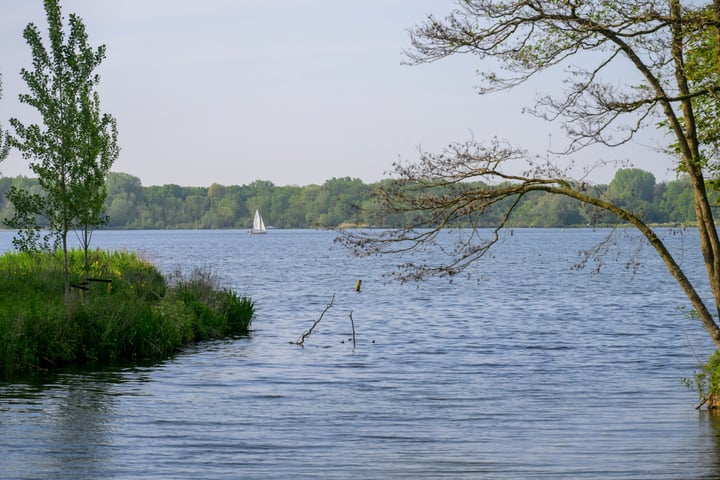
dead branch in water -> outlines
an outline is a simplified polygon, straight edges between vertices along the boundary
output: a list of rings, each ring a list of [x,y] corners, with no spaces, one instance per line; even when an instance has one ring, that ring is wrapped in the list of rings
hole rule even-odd
[[[355,332],[354,321],[352,315],[352,311],[350,311],[349,316],[351,323],[352,328],[352,332],[353,348],[355,348],[356,344],[356,336]]]
[[[320,322],[325,314],[332,306],[335,298],[335,294],[333,294],[332,298],[329,304],[325,308],[319,317],[312,325],[297,341],[293,342],[288,342],[304,347],[304,342],[307,337],[311,334],[314,329]]]

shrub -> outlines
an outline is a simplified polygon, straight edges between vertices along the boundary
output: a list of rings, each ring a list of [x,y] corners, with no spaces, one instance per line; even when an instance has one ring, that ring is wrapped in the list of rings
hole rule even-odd
[[[194,269],[187,279],[179,272],[174,273],[172,290],[179,300],[194,314],[193,331],[197,339],[206,339],[248,332],[254,309],[254,304],[245,297],[239,297],[233,290],[220,289],[218,276],[210,271],[201,269]]]
[[[696,389],[700,395],[701,403],[697,406],[699,407],[706,403],[709,409],[716,409],[720,408],[720,350],[717,350],[709,357],[708,361],[698,373],[697,371],[692,379],[683,379],[683,381],[688,387]]]

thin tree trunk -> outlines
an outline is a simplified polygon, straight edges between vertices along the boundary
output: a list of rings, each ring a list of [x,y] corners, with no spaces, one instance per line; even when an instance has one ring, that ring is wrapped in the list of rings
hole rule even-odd
[[[680,97],[686,97],[681,103],[684,127],[681,132],[675,132],[682,135],[681,149],[685,166],[693,187],[695,212],[700,240],[700,246],[716,307],[715,312],[720,316],[720,242],[715,225],[702,171],[701,158],[692,103],[689,97],[690,89],[688,83],[683,54],[684,34],[681,21],[682,15],[681,6],[679,0],[671,0],[671,10],[674,21],[672,45],[671,50],[675,67],[675,75]]]
[[[63,259],[64,290],[65,292],[66,305],[69,304],[70,294],[70,288],[69,265],[68,247],[67,238],[67,231],[64,231],[62,235]]]

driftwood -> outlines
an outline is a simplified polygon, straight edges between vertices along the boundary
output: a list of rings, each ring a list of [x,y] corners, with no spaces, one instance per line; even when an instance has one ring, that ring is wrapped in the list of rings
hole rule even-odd
[[[314,322],[310,328],[298,338],[298,340],[294,342],[288,342],[290,343],[305,347],[304,346],[304,342],[307,337],[311,334],[314,329],[320,322],[327,311],[332,308],[335,297],[334,294],[329,304],[325,308],[318,319],[314,321]]]

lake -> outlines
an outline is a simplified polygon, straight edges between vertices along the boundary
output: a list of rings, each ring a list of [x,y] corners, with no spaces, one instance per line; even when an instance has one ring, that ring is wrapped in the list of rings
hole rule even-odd
[[[250,336],[196,345],[163,362],[58,372],[38,378],[0,384],[0,479],[206,479],[399,478],[508,479],[531,478],[604,479],[703,479],[720,477],[720,420],[694,409],[698,395],[681,384],[714,349],[699,321],[688,318],[689,303],[655,254],[632,232],[621,232],[609,246],[600,272],[573,269],[580,251],[601,243],[607,230],[515,229],[472,272],[474,276],[401,285],[385,279],[396,258],[356,259],[335,243],[332,231],[273,230],[266,236],[249,236],[243,231],[99,231],[93,238],[94,247],[140,251],[166,272],[204,268],[217,273],[227,286],[256,301],[256,315]],[[662,234],[692,278],[703,279],[695,231],[662,230]],[[293,344],[332,303],[303,347]],[[10,249],[12,232],[0,232],[0,251]],[[360,293],[354,290],[357,279],[363,280]],[[351,317],[357,334],[353,346]]]

